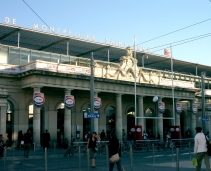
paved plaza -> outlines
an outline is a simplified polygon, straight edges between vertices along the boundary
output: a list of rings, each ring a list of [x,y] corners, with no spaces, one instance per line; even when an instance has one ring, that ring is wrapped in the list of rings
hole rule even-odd
[[[94,170],[99,171],[108,171],[108,167],[106,155],[97,155],[96,160],[96,168],[88,167],[88,160],[85,154],[81,153],[80,159],[78,155],[71,157],[64,157],[65,149],[56,149],[50,148],[47,153],[47,160],[45,160],[45,154],[43,149],[38,149],[35,151],[31,150],[29,154],[29,158],[23,158],[23,150],[7,149],[6,154],[7,158],[1,158],[0,161],[1,168],[7,171],[46,171],[44,170],[53,171],[90,171]],[[177,171],[176,166],[176,150],[174,150],[172,158],[172,151],[169,150],[167,151],[154,152],[154,159],[153,156],[153,151],[145,152],[133,153],[132,156],[133,165],[131,165],[131,160],[130,153],[122,154],[122,164],[125,171]],[[191,157],[189,150],[179,150],[179,171],[193,171],[194,167],[190,161]],[[203,162],[202,171],[203,171],[205,166]],[[114,170],[116,171],[116,165]]]

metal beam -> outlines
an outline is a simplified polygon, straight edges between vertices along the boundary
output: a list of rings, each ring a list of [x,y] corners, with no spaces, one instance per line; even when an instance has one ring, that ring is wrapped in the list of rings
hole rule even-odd
[[[47,45],[42,47],[36,50],[42,50],[57,44],[62,42],[69,39],[67,38],[63,38],[65,39],[62,39]]]
[[[79,57],[83,56],[87,54],[91,54],[90,53],[98,51],[109,48],[111,46],[106,46],[92,50],[82,53],[81,53],[75,56]]]
[[[20,31],[20,29],[14,29],[14,30],[6,34],[1,37],[0,36],[0,40],[2,40],[7,37],[15,33],[16,32]]]

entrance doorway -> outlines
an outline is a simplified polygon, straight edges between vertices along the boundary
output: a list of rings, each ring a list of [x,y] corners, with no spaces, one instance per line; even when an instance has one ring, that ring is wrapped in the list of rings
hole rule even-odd
[[[8,100],[7,102],[6,121],[6,133],[7,137],[5,138],[6,142],[6,145],[10,147],[12,144],[12,139],[13,123],[13,119],[14,121],[13,116],[13,106]]]
[[[135,125],[135,115],[134,117],[135,113],[135,108],[134,107],[130,107],[127,111],[127,136],[130,136],[129,132],[131,132],[131,127],[132,129]],[[127,137],[127,139],[131,139],[131,137]]]
[[[62,103],[58,106],[57,111],[57,145],[58,147],[62,147],[64,139],[64,103]]]

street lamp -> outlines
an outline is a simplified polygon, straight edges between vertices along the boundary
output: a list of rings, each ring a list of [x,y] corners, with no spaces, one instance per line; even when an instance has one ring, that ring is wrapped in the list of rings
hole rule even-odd
[[[142,67],[144,67],[144,58],[148,59],[148,55],[143,54],[142,59]]]

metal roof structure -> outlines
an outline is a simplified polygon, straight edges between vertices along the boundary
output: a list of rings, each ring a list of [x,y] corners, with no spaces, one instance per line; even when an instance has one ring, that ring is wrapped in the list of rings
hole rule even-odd
[[[109,61],[112,62],[119,63],[119,57],[126,55],[126,48],[121,47],[103,43],[100,43],[93,41],[86,40],[79,38],[67,36],[30,29],[25,28],[17,26],[0,23],[0,44],[11,46],[18,46],[22,48],[26,48],[34,50],[44,51],[54,53],[62,54],[67,55],[67,50],[69,55],[87,58],[91,58],[91,52],[93,52],[95,61],[96,60],[108,61],[108,48],[109,50]],[[138,61],[138,66],[143,66],[146,68],[150,68],[158,70],[164,70],[171,71],[171,58],[169,57],[156,54],[144,51],[136,51],[136,57]],[[211,67],[199,64],[181,60],[173,59],[173,68],[174,72],[177,72],[190,75],[196,75],[200,76],[201,72],[205,72],[207,77],[211,77]],[[67,41],[68,43],[68,50],[67,49]]]

